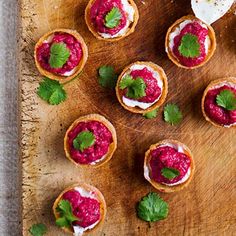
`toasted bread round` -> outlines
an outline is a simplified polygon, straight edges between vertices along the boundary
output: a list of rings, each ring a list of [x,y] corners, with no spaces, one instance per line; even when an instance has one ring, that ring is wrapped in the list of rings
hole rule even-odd
[[[120,40],[128,36],[135,31],[135,28],[138,22],[139,16],[138,8],[133,0],[128,0],[129,3],[133,8],[135,12],[134,15],[134,21],[130,23],[129,29],[127,31],[124,35],[121,35],[117,37],[111,38],[105,38],[101,36],[93,25],[91,21],[90,14],[90,10],[95,0],[90,0],[87,5],[86,9],[85,10],[85,20],[89,30],[97,39],[101,40],[108,41],[112,42]]]
[[[133,113],[145,114],[146,113],[152,111],[157,108],[161,106],[164,102],[166,98],[168,91],[168,83],[166,75],[163,69],[159,66],[151,62],[141,61],[137,61],[127,66],[122,72],[118,78],[116,86],[116,95],[120,104],[127,110]],[[125,74],[133,65],[145,65],[150,67],[159,74],[161,79],[163,83],[163,86],[162,93],[158,101],[156,101],[153,105],[146,109],[142,109],[138,107],[130,107],[123,103],[121,89],[119,88],[119,84],[121,80]]]
[[[165,45],[166,51],[170,60],[179,67],[187,69],[193,69],[198,68],[202,66],[210,60],[214,53],[216,48],[216,39],[214,29],[209,25],[208,25],[192,15],[188,15],[179,19],[173,24],[170,26],[167,32],[165,40]],[[198,20],[200,21],[207,26],[208,30],[208,35],[211,43],[209,49],[208,47],[208,52],[204,61],[200,64],[192,67],[188,67],[181,64],[178,59],[173,53],[171,48],[169,46],[169,37],[172,32],[185,20]]]
[[[155,144],[151,145],[147,152],[145,154],[144,164],[144,177],[150,182],[153,187],[162,192],[168,193],[173,192],[179,191],[188,186],[191,181],[195,170],[195,166],[192,153],[191,152],[189,148],[184,144],[178,141],[169,139],[166,139]],[[190,166],[191,170],[189,178],[184,182],[180,184],[172,186],[170,186],[163,184],[157,182],[151,179],[150,174],[151,170],[150,163],[149,165],[151,158],[151,151],[156,149],[158,146],[170,144],[181,146],[184,150],[184,153],[190,158],[191,162]],[[146,172],[145,174],[145,171],[148,171],[148,177]]]
[[[217,123],[208,117],[208,116],[205,111],[204,105],[206,96],[209,90],[210,90],[214,87],[221,84],[223,85],[225,83],[231,83],[236,85],[236,78],[234,77],[228,77],[226,78],[218,79],[211,82],[210,83],[205,90],[203,94],[202,100],[201,103],[201,107],[204,118],[213,125],[217,127],[232,128],[232,127],[236,128],[236,124],[234,124],[230,126],[225,126]]]
[[[69,29],[56,29],[47,33],[41,37],[38,41],[35,46],[34,53],[34,57],[37,69],[38,69],[41,74],[51,79],[57,80],[63,83],[73,79],[74,78],[81,72],[85,65],[88,57],[88,51],[87,46],[84,40],[80,34],[77,31]],[[83,53],[83,55],[81,59],[79,64],[75,67],[75,71],[72,75],[68,76],[66,76],[55,74],[46,70],[43,68],[41,66],[37,59],[37,48],[42,45],[45,40],[49,38],[48,37],[56,32],[60,32],[69,34],[73,36],[80,42]]]
[[[73,188],[79,187],[87,191],[91,192],[91,191],[95,193],[96,195],[97,200],[100,202],[100,212],[101,216],[100,220],[96,226],[94,228],[84,231],[83,235],[88,235],[93,232],[97,230],[104,222],[107,210],[106,203],[103,195],[98,189],[93,186],[87,184],[81,183],[77,183],[65,189],[56,199],[53,205],[53,212],[56,219],[57,219],[61,216],[60,215],[56,209],[59,203],[62,198],[63,194],[69,191],[75,189]],[[65,232],[73,234],[74,232],[73,227],[69,228],[64,227],[62,228]]]
[[[117,147],[117,138],[116,131],[113,125],[104,117],[98,114],[91,114],[89,115],[83,116],[74,121],[71,126],[70,126],[66,132],[64,139],[64,148],[66,156],[71,162],[77,166],[81,166],[86,167],[90,166],[95,167],[99,167],[103,165],[109,161],[112,157]],[[110,144],[109,149],[104,159],[101,160],[94,164],[81,164],[74,161],[70,154],[70,151],[68,143],[68,134],[73,128],[77,126],[78,123],[83,122],[87,122],[90,121],[97,121],[101,123],[107,127],[111,133],[112,134],[113,142]]]

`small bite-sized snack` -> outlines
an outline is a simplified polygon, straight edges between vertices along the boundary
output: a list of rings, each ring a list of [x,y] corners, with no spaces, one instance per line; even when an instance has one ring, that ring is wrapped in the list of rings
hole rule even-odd
[[[86,8],[85,13],[85,17],[86,23],[89,29],[95,37],[101,40],[112,41],[116,41],[121,39],[133,33],[138,22],[139,17],[138,8],[133,0],[90,0]]]
[[[62,82],[68,81],[72,79],[78,75],[82,70],[87,60],[88,56],[88,50],[86,45],[81,35],[77,31],[68,29],[56,29],[47,33],[41,37],[35,46],[34,56],[36,65],[40,73],[48,78],[58,80]]]
[[[138,113],[143,114],[154,110],[162,105],[167,95],[168,89],[167,77],[163,69],[159,66],[151,62],[138,62],[133,63],[125,68],[119,77],[117,81],[116,89],[116,93],[118,100],[123,107],[128,110],[134,113]]]
[[[205,118],[208,121],[212,124],[219,127],[236,127],[236,77],[229,77],[213,81],[208,85],[204,92],[202,99],[202,111]]]
[[[66,189],[58,196],[53,205],[53,212],[56,219],[56,225],[60,227],[65,231],[69,233],[73,233],[75,236],[88,235],[92,232],[97,230],[103,223],[106,215],[106,203],[104,198],[101,192],[96,188],[88,184],[78,183]]]
[[[166,51],[170,60],[178,66],[187,69],[192,69],[200,67],[204,65],[213,55],[215,51],[216,47],[216,41],[214,29],[194,16],[190,15],[182,17],[178,20],[168,29],[166,37],[165,44]]]
[[[116,131],[113,125],[104,117],[100,115],[96,114],[91,114],[89,115],[83,116],[74,121],[67,131],[64,138],[64,148],[67,158],[71,161],[78,166],[92,166],[97,167],[102,165],[109,161],[112,157],[117,147],[117,140]]]
[[[149,150],[145,153],[144,168],[144,177],[158,190],[162,192],[171,192],[178,191],[182,189],[187,186],[190,182],[194,173],[195,167],[193,157],[191,152],[187,146],[175,140],[164,140],[156,144],[150,146]]]

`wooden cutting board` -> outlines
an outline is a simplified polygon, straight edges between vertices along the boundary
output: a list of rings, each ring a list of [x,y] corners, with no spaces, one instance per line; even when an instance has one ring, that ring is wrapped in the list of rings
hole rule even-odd
[[[23,235],[29,235],[28,230],[32,224],[41,222],[46,224],[49,230],[47,236],[64,236],[63,232],[56,227],[51,208],[54,200],[64,188],[78,181],[82,181],[96,186],[103,192],[108,206],[108,214],[103,228],[94,235],[113,236],[178,235],[234,235],[236,228],[236,190],[235,185],[236,131],[232,129],[215,128],[204,120],[200,108],[200,101],[204,89],[210,81],[226,76],[235,76],[236,68],[235,33],[236,17],[231,12],[213,25],[216,32],[218,46],[215,54],[209,63],[202,68],[191,71],[178,68],[168,59],[164,49],[164,37],[169,26],[177,19],[184,15],[191,13],[190,0],[171,1],[167,0],[146,0],[144,5],[141,1],[136,0],[140,13],[140,19],[134,34],[124,40],[114,43],[99,41],[94,38],[85,25],[84,16],[85,7],[88,1],[84,0],[21,0],[21,23],[20,58],[21,126],[22,134],[21,141],[22,147],[23,183]],[[126,65],[137,60],[148,60],[156,63],[163,67],[167,74],[169,82],[169,92],[167,102],[173,102],[178,104],[183,112],[184,120],[180,125],[172,127],[162,120],[162,108],[157,119],[147,120],[139,115],[132,114],[122,108],[116,99],[114,91],[104,89],[98,84],[97,75],[97,67],[106,64],[112,64],[119,73]],[[196,165],[196,172],[193,180],[187,189],[177,193],[167,194],[160,193],[161,197],[169,203],[169,215],[166,220],[150,224],[140,220],[136,216],[135,207],[140,198],[150,192],[155,190],[143,177],[143,162],[144,154],[150,145],[165,138],[171,138],[179,140],[187,144],[194,154]],[[65,86],[69,98],[63,103],[57,106],[51,106],[39,99],[35,92],[42,78],[35,67],[33,56],[34,45],[41,35],[57,27],[75,28],[84,38],[89,48],[89,58],[83,73],[80,78]],[[118,137],[118,148],[112,160],[103,167],[96,169],[87,169],[77,168],[65,158],[63,147],[63,138],[66,130],[77,117],[90,113],[98,113],[107,117],[116,126]]]

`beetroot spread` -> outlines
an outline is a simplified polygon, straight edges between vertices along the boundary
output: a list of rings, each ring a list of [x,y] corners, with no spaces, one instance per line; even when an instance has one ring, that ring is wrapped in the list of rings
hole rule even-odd
[[[38,47],[36,52],[37,56],[37,60],[43,69],[56,74],[62,75],[74,69],[79,63],[80,62],[83,55],[82,48],[80,43],[74,36],[70,35],[71,34],[55,32],[51,42],[44,42]],[[53,43],[61,43],[61,42],[65,43],[67,47],[70,51],[70,56],[66,63],[64,64],[62,68],[51,68],[50,63],[49,65],[50,52],[50,48]]]
[[[151,175],[153,180],[159,183],[173,184],[179,181],[185,176],[187,172],[190,167],[190,159],[186,154],[178,152],[175,148],[167,146],[161,146],[163,147],[159,147],[156,149],[151,151],[150,168],[151,166]],[[179,171],[180,175],[172,179],[168,179],[164,177],[161,173],[161,171],[164,167],[177,169]]]
[[[174,45],[172,50],[174,54],[178,59],[182,65],[189,67],[193,67],[198,65],[202,63],[205,60],[206,56],[205,40],[208,35],[208,29],[205,28],[201,26],[199,22],[195,21],[193,21],[193,22],[186,25],[181,31],[179,35],[175,36],[174,41]],[[198,57],[191,58],[189,57],[184,57],[184,56],[180,54],[179,49],[178,49],[181,43],[182,37],[187,34],[191,34],[197,36],[200,47],[200,53]]]
[[[87,122],[81,122],[74,128],[69,132],[68,136],[68,140],[70,152],[72,159],[76,162],[82,164],[89,164],[102,158],[108,152],[110,144],[113,142],[112,135],[108,128],[106,126],[101,123],[97,121],[91,121]],[[73,144],[73,140],[76,138],[79,133],[83,132],[84,131],[88,131],[92,132],[95,137],[95,144],[90,147],[86,149],[82,152],[81,151],[74,148]]]
[[[95,0],[92,6],[91,5],[90,15],[90,19],[92,23],[96,30],[100,33],[104,33],[108,34],[113,35],[117,34],[120,30],[124,28],[126,25],[127,20],[126,13],[123,9],[123,5],[121,1],[122,0]],[[119,8],[122,16],[119,22],[118,26],[117,26],[113,28],[107,28],[105,25],[105,19],[106,15],[114,8]]]
[[[64,193],[62,197],[65,200],[67,200],[71,203],[73,215],[79,218],[79,221],[74,222],[73,225],[76,226],[80,226],[84,228],[90,226],[100,220],[100,203],[95,199],[87,197],[83,197],[78,191],[74,190],[71,190],[65,193]]]
[[[145,96],[141,98],[137,99],[137,101],[146,103],[150,103],[154,102],[158,99],[161,94],[161,89],[158,85],[157,79],[153,76],[153,73],[146,68],[144,68],[140,70],[135,70],[131,71],[130,75],[131,75],[133,79],[136,79],[141,77],[144,81],[146,85],[146,89],[145,90],[146,96]],[[124,94],[123,94],[126,98],[126,94],[127,90],[125,89],[123,90]]]
[[[225,85],[224,86],[214,89],[209,90],[205,98],[204,105],[204,109],[208,117],[212,120],[219,124],[224,125],[230,125],[236,123],[236,110],[226,110],[226,109],[222,107],[217,105],[216,100],[217,95],[222,91],[227,89],[228,90],[232,91],[235,95],[236,97],[236,89],[232,87]]]

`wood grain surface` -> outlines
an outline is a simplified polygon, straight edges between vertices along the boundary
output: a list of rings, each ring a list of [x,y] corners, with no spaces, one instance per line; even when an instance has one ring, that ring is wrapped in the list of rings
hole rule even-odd
[[[127,38],[121,41],[113,43],[99,41],[90,33],[85,24],[84,13],[87,0],[21,0],[21,28],[20,55],[21,113],[23,181],[23,235],[29,235],[28,230],[33,223],[41,222],[46,224],[49,230],[47,236],[64,236],[63,232],[55,226],[52,210],[53,201],[63,189],[77,181],[83,181],[99,188],[104,195],[108,206],[108,212],[103,228],[92,235],[114,236],[177,235],[234,235],[236,228],[236,192],[235,179],[236,167],[235,163],[236,153],[235,137],[236,131],[232,129],[216,128],[205,121],[200,110],[202,93],[209,82],[215,79],[228,76],[235,76],[236,68],[235,33],[236,18],[232,12],[213,24],[216,34],[218,43],[216,52],[212,59],[203,68],[190,71],[178,68],[168,59],[164,49],[165,34],[169,26],[177,19],[192,12],[189,0],[172,1],[168,0],[146,0],[144,5],[141,1],[136,0],[140,14],[140,19],[135,32]],[[167,74],[169,85],[169,91],[167,102],[173,102],[178,104],[183,112],[184,120],[180,125],[172,127],[162,120],[162,108],[157,119],[147,120],[141,116],[130,113],[122,108],[116,99],[114,91],[107,90],[99,86],[97,79],[97,67],[106,64],[112,64],[119,73],[124,67],[137,60],[145,60],[152,61],[163,67]],[[186,189],[178,193],[166,194],[160,193],[161,197],[169,203],[169,216],[166,220],[150,224],[139,220],[136,216],[135,206],[142,196],[155,189],[144,179],[142,166],[145,152],[151,144],[158,142],[165,138],[176,139],[184,143],[191,149],[195,159],[196,171],[193,180]],[[38,98],[35,92],[42,78],[36,69],[33,58],[33,52],[34,46],[39,37],[48,31],[58,27],[75,28],[84,38],[89,48],[89,58],[82,75],[76,80],[65,86],[69,98],[58,106],[50,106]],[[77,117],[90,113],[98,113],[103,115],[111,121],[117,129],[118,141],[118,149],[110,162],[98,169],[87,169],[77,168],[65,158],[63,147],[63,138],[66,130]]]

